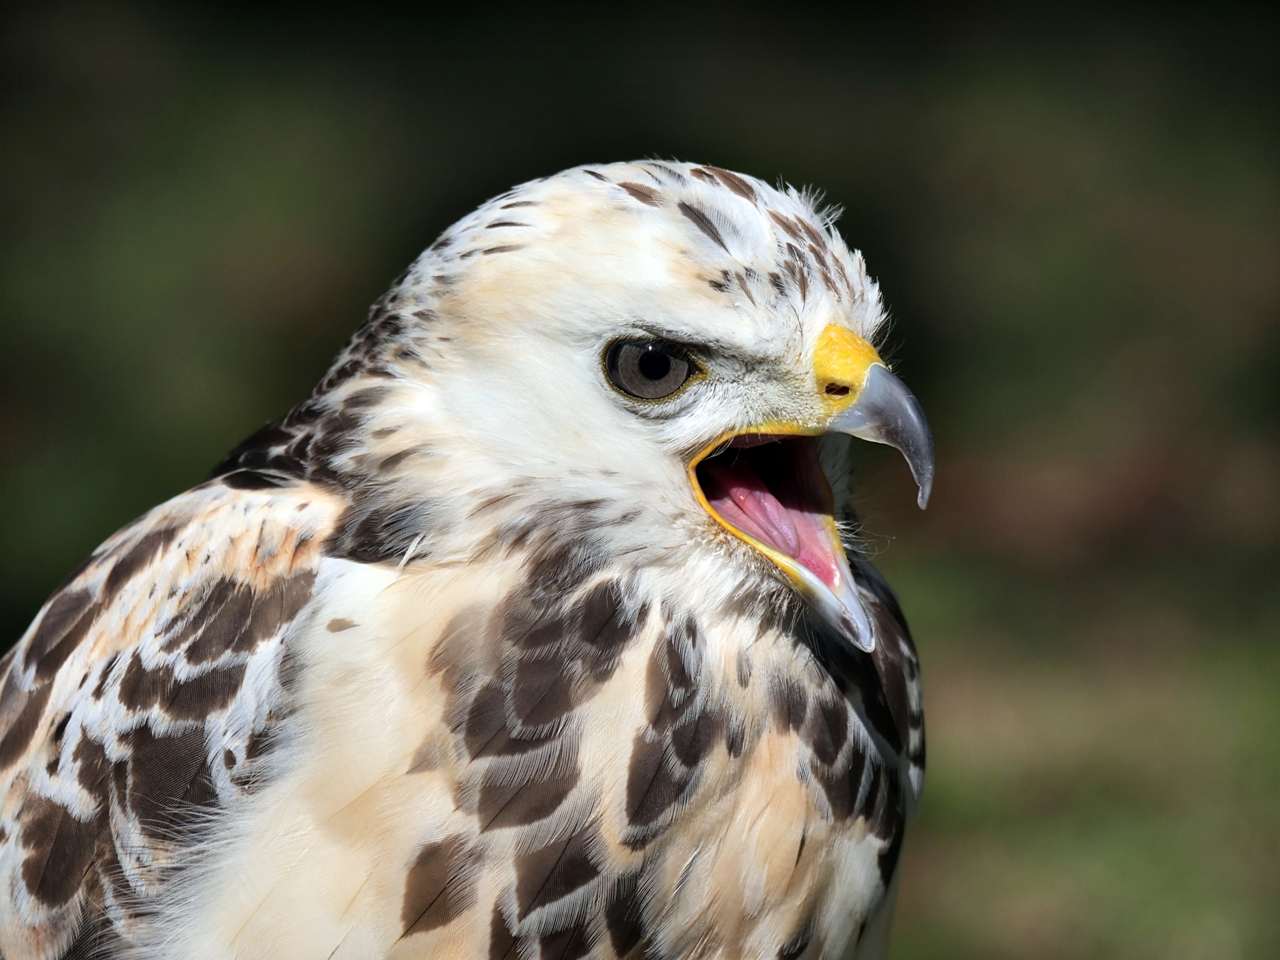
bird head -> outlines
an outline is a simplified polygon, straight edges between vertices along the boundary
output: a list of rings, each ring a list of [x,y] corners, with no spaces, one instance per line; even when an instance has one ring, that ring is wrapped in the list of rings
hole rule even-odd
[[[534,529],[578,537],[602,556],[669,575],[675,583],[699,569],[706,589],[728,603],[799,597],[853,647],[870,651],[876,642],[838,528],[851,436],[893,445],[905,455],[925,506],[933,476],[932,439],[919,405],[873,346],[884,317],[878,288],[810,197],[716,168],[672,163],[644,162],[577,168],[521,186],[492,200],[448,230],[399,280],[333,370],[376,368],[396,386],[363,416],[363,428],[379,455],[366,455],[372,486],[432,504],[426,553],[460,558],[527,538]],[[337,405],[357,387],[333,382]]]

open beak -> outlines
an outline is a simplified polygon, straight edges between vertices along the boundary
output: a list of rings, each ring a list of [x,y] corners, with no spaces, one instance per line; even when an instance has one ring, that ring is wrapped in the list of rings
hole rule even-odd
[[[824,330],[814,351],[815,416],[802,422],[778,421],[763,423],[718,439],[692,460],[689,471],[698,499],[720,525],[764,554],[784,572],[823,620],[851,645],[868,653],[876,648],[875,628],[860,597],[833,515],[832,493],[819,464],[816,438],[826,432],[841,432],[895,447],[904,455],[918,486],[918,505],[925,508],[932,487],[934,464],[932,437],[918,401],[887,368],[871,344],[843,327],[829,326]]]

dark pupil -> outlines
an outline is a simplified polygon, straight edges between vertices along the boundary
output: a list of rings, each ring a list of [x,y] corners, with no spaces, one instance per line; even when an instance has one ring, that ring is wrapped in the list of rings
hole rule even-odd
[[[626,394],[637,399],[656,400],[669,397],[680,389],[696,366],[682,355],[679,347],[654,341],[614,341],[604,357],[607,376],[613,385]]]
[[[659,381],[667,376],[671,368],[671,361],[670,357],[655,347],[650,346],[639,358],[638,367],[641,374],[648,379],[654,381]]]

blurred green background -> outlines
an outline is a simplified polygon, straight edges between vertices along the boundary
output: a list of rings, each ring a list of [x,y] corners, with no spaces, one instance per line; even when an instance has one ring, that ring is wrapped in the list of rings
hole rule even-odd
[[[389,281],[453,219],[511,184],[582,162],[669,155],[819,187],[846,210],[841,229],[881,282],[895,321],[892,356],[929,411],[940,455],[934,504],[919,515],[902,466],[866,450],[859,499],[871,542],[913,621],[925,671],[931,763],[922,814],[908,838],[895,958],[1280,957],[1280,142],[1277,20],[1239,8],[1023,14],[994,8],[942,18],[912,6],[840,14],[713,2],[534,17],[493,7],[449,17],[295,8],[160,7],[132,4],[28,5],[3,14],[0,126],[0,647],[17,638],[50,589],[103,538],[139,512],[195,483],[230,446],[303,396]]]

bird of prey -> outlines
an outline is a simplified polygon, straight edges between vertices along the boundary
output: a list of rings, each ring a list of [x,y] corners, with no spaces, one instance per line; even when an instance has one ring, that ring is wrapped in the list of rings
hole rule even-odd
[[[894,595],[858,549],[849,510],[848,452],[854,436],[895,446],[905,455],[925,501],[933,478],[932,440],[918,404],[873,347],[885,319],[879,289],[811,196],[714,167],[645,161],[575,168],[504,192],[447,230],[392,286],[309,397],[231,452],[205,480],[112,535],[53,595],[0,669],[0,955],[9,960],[198,960],[864,958],[884,955],[905,821],[921,794],[925,750],[917,657]]]

